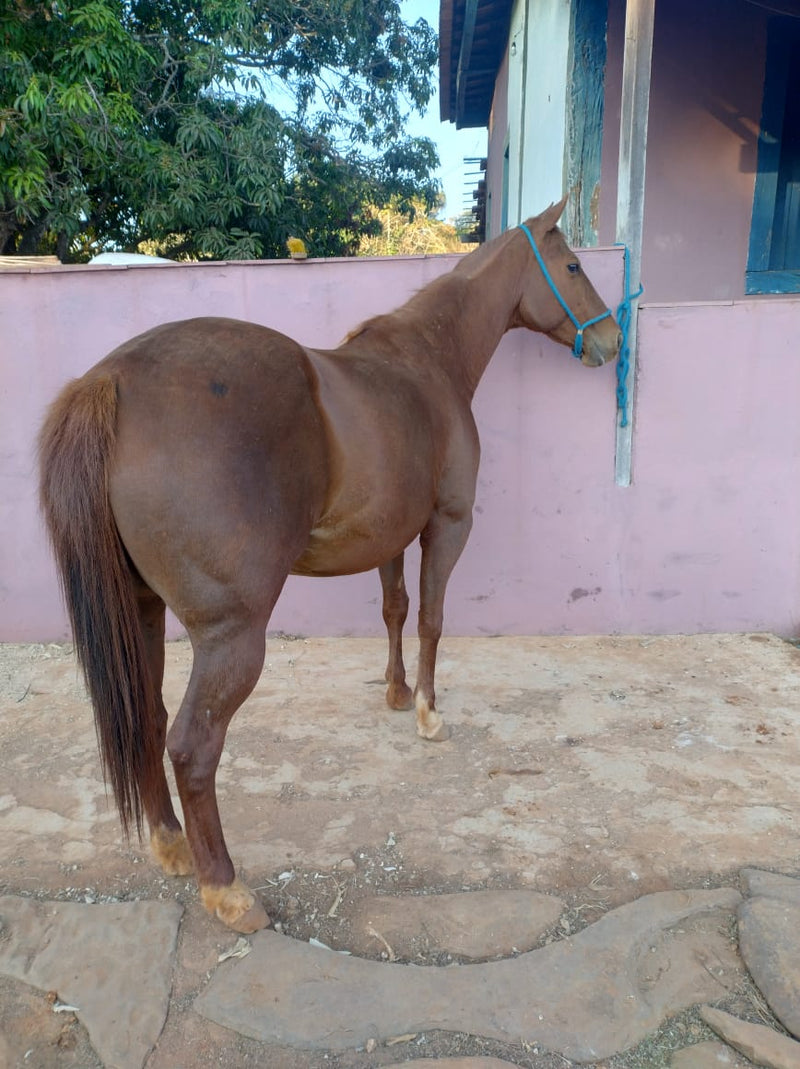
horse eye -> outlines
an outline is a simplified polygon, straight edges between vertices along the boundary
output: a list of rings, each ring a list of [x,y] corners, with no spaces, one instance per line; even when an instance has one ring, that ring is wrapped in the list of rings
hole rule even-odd
[[[577,262],[572,262],[567,265],[567,269],[570,274],[574,275],[580,272],[580,264]]]

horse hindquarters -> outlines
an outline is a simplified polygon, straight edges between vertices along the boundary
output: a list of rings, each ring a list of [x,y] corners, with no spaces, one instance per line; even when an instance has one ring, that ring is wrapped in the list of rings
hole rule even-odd
[[[126,832],[133,823],[141,835],[144,814],[150,824],[152,849],[169,874],[185,874],[195,868],[205,906],[237,931],[253,931],[269,921],[251,892],[237,880],[223,839],[213,780],[229,720],[256,683],[263,663],[265,626],[303,536],[301,523],[279,546],[269,537],[236,560],[231,560],[225,598],[213,607],[198,596],[204,576],[195,570],[193,617],[188,626],[195,654],[192,676],[178,716],[167,736],[167,715],[160,693],[164,664],[164,602],[132,567],[132,548],[123,539],[125,516],[116,519],[110,497],[123,472],[131,470],[131,453],[117,438],[120,425],[130,434],[128,415],[120,409],[114,376],[94,376],[68,385],[53,405],[40,434],[41,502],[69,612],[76,649],[94,709],[103,761]],[[188,830],[185,838],[172,807],[162,761],[167,738]],[[151,482],[141,486],[144,496],[138,503],[145,528],[150,525],[146,504],[158,501],[158,488]],[[251,605],[243,605],[242,591],[259,589]],[[201,514],[216,517],[213,502],[201,503]],[[186,575],[176,555],[167,570]],[[210,589],[220,592],[217,574]]]
[[[110,481],[110,495],[118,532],[137,571],[184,624],[194,650],[191,678],[166,742],[182,804],[184,823],[201,897],[207,909],[235,930],[250,932],[269,920],[252,893],[237,878],[225,841],[216,798],[215,775],[230,720],[256,684],[263,665],[267,622],[291,567],[308,542],[309,533],[322,508],[326,489],[326,457],[322,425],[296,348],[281,349],[270,333],[266,352],[257,350],[264,340],[256,329],[247,327],[237,349],[238,325],[230,326],[234,336],[226,347],[222,337],[201,351],[193,344],[198,327],[189,322],[160,330],[158,348],[145,336],[111,357],[119,377],[118,448]]]

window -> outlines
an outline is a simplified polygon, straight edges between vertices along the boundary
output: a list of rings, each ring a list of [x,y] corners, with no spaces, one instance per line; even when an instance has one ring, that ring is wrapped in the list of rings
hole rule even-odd
[[[777,18],[771,21],[768,34],[766,71],[746,284],[747,293],[800,292],[800,20]]]

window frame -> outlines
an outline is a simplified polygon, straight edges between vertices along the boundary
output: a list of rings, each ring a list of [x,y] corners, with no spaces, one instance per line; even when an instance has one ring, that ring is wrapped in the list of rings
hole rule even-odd
[[[800,293],[800,268],[774,269],[770,267],[778,190],[783,130],[791,59],[800,44],[800,25],[796,19],[773,17],[768,24],[764,88],[758,144],[757,162],[745,287],[747,294]]]

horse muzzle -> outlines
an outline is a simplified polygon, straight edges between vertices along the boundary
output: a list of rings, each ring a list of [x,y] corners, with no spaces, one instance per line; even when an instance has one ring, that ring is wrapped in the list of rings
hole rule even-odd
[[[622,334],[614,319],[609,319],[592,329],[585,335],[580,360],[583,365],[589,367],[599,367],[616,359],[619,354],[622,343]]]

